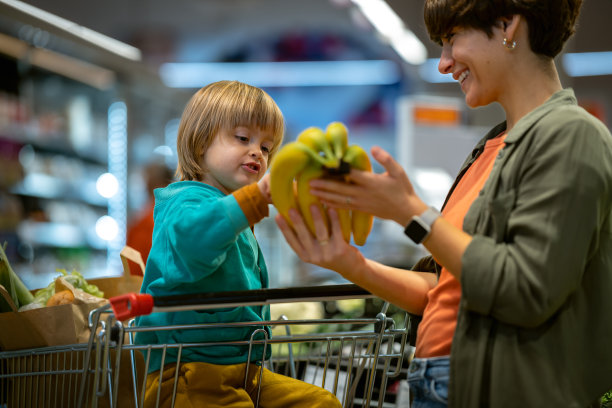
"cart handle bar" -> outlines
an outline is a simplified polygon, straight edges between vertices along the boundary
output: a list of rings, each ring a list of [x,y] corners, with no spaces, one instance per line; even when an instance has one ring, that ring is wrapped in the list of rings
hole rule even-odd
[[[174,312],[184,310],[197,310],[278,303],[289,303],[309,301],[324,301],[361,298],[374,298],[373,294],[354,284],[344,284],[340,285],[328,285],[305,287],[279,288],[188,294],[154,297],[148,294],[128,293],[108,299],[116,318],[122,321],[134,317],[157,312]]]

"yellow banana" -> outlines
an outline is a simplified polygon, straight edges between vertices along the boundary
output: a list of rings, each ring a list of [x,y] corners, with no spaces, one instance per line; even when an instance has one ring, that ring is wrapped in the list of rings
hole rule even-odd
[[[327,210],[317,197],[311,194],[309,184],[310,180],[323,177],[325,174],[325,169],[315,165],[311,165],[305,167],[297,176],[297,200],[300,211],[308,227],[313,234],[316,234],[314,223],[310,209],[313,204],[318,206],[321,212],[326,225],[329,229],[330,225],[327,214]],[[347,243],[350,243],[351,235],[351,212],[347,209],[336,209],[339,217],[343,235],[343,237]]]
[[[342,159],[351,165],[351,168],[353,168],[364,171],[372,171],[372,167],[367,153],[361,146],[354,144],[347,148],[344,154]]]
[[[344,240],[348,243],[350,243],[352,227],[351,211],[347,209],[335,208],[338,215],[341,227]]]
[[[351,226],[353,237],[355,244],[360,246],[364,245],[373,225],[373,215],[360,211],[353,210],[351,214]],[[353,168],[364,171],[372,171],[371,163],[365,150],[357,145],[352,145],[347,148],[342,160],[347,163]]]
[[[348,146],[348,131],[346,127],[343,123],[339,122],[332,122],[327,126],[325,134],[333,150],[334,154],[337,159],[341,159],[343,156]]]
[[[272,202],[280,214],[282,214],[289,224],[292,225],[288,215],[289,209],[292,208],[298,209],[294,188],[294,180],[298,173],[308,166],[313,160],[311,149],[302,143],[292,142],[285,145],[277,152],[270,165],[270,191]]]
[[[310,208],[313,204],[318,206],[325,221],[326,226],[329,228],[329,223],[326,209],[317,197],[311,194],[309,184],[310,180],[322,177],[325,172],[323,168],[319,166],[314,166],[306,166],[297,176],[297,198],[299,209],[308,227],[314,236],[316,234],[313,219]]]
[[[328,160],[335,160],[336,164],[339,160],[339,157],[335,156],[332,151],[331,146],[326,136],[325,132],[321,129],[317,127],[309,127],[303,131],[299,134],[296,140],[298,142],[304,143],[317,152],[322,152],[324,157]]]
[[[348,131],[341,122],[332,122],[327,127],[325,132],[316,127],[307,128],[299,134],[295,142],[288,143],[277,152],[270,166],[270,190],[273,203],[279,212],[291,224],[288,214],[290,207],[299,210],[311,232],[315,233],[310,207],[314,204],[318,206],[329,229],[329,222],[326,210],[317,197],[310,193],[309,180],[323,177],[342,178],[352,168],[371,172],[372,168],[367,152],[357,145],[348,146]],[[344,240],[349,243],[352,235],[355,245],[364,245],[373,225],[373,216],[363,212],[337,209]]]

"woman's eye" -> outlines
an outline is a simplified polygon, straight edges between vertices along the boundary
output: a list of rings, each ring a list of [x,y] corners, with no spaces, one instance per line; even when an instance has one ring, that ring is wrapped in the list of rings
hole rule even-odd
[[[456,33],[453,31],[448,33],[444,36],[442,37],[442,41],[446,43],[451,43]]]

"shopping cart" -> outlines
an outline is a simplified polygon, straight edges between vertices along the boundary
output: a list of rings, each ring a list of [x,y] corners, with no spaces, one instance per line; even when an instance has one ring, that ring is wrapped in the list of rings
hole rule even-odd
[[[93,328],[88,343],[73,344],[7,351],[0,351],[0,408],[74,408],[96,406],[110,406],[109,395],[104,392],[107,382],[99,378],[98,373],[102,371],[101,366],[107,363],[102,358],[106,336],[105,321],[99,321],[102,311],[110,308],[110,304],[92,311],[89,316],[89,327]],[[108,351],[114,357],[115,349]],[[134,406],[128,395],[127,400]]]
[[[39,407],[60,408],[68,408],[79,407],[77,403],[80,390],[84,385],[92,389],[92,381],[95,370],[90,366],[87,354],[87,344],[76,344],[65,346],[57,346],[34,349],[0,352],[0,407],[21,408]]]
[[[144,391],[151,352],[160,349],[163,356],[170,350],[176,351],[180,362],[181,353],[191,347],[216,346],[219,342],[208,342],[188,344],[134,344],[135,333],[155,330],[213,330],[223,327],[253,327],[260,338],[228,342],[222,344],[247,346],[250,354],[257,347],[271,351],[271,357],[262,361],[262,365],[271,370],[325,388],[335,394],[345,407],[394,406],[385,401],[389,378],[399,378],[404,374],[409,356],[406,346],[409,329],[409,319],[407,313],[396,319],[386,316],[390,304],[384,303],[376,317],[293,319],[282,316],[270,321],[172,326],[140,327],[135,326],[133,317],[151,313],[222,308],[237,306],[269,304],[287,304],[299,302],[334,302],[339,300],[375,298],[372,294],[353,284],[314,287],[254,290],[179,296],[152,297],[147,295],[127,294],[111,299],[109,304],[95,310],[90,315],[91,336],[88,344],[66,347],[71,357],[78,353],[79,358],[71,365],[45,367],[46,362],[23,366],[18,370],[3,367],[28,358],[40,361],[61,360],[62,348],[49,348],[0,354],[0,383],[8,390],[7,407],[125,407],[141,407],[144,400]],[[272,336],[260,329],[263,325],[272,327]],[[69,383],[68,390],[58,397],[57,389],[63,390]],[[32,389],[43,397],[33,399]]]

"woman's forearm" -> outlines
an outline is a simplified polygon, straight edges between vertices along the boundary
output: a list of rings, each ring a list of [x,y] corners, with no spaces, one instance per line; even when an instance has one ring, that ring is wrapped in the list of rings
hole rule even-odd
[[[369,259],[364,259],[364,263],[360,266],[349,271],[345,271],[341,273],[344,277],[379,297],[384,299],[397,306],[413,314],[421,315],[426,305],[428,291],[436,285],[437,281],[436,273],[420,272],[390,267]]]

